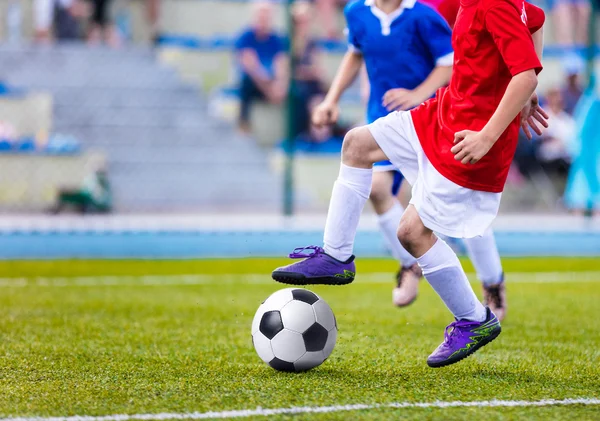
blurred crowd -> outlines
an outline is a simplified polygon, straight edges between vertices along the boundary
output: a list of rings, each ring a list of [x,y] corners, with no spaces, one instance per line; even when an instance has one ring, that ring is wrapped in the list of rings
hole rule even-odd
[[[515,160],[518,168],[523,175],[529,176],[537,171],[541,170],[548,174],[566,178],[570,165],[573,160],[577,134],[577,126],[574,116],[575,108],[583,93],[582,79],[584,68],[583,62],[579,57],[575,56],[567,59],[564,64],[565,80],[561,86],[552,87],[542,94],[541,102],[548,113],[551,121],[550,127],[544,131],[542,136],[536,136],[532,141],[528,141],[525,137],[521,136]]]
[[[86,39],[91,44],[98,44],[103,43],[112,47],[118,47],[122,42],[123,38],[128,36],[126,28],[118,28],[113,21],[111,11],[112,0],[34,0],[34,12],[35,39],[41,43],[48,43],[53,41]],[[147,16],[153,39],[158,38],[158,29],[160,6],[160,0],[145,0]]]
[[[250,133],[250,106],[255,101],[264,101],[277,105],[283,105],[291,82],[293,95],[291,101],[295,117],[292,130],[299,143],[323,143],[334,138],[338,140],[342,137],[346,128],[342,127],[316,128],[310,122],[312,109],[320,102],[326,92],[327,84],[323,62],[323,53],[314,35],[313,24],[317,8],[324,7],[304,1],[296,1],[292,6],[291,12],[294,25],[294,34],[291,43],[291,57],[288,57],[286,44],[273,28],[273,4],[265,1],[254,3],[251,23],[236,40],[235,49],[240,71],[239,93],[241,102],[239,120],[239,128],[246,133]],[[289,75],[289,60],[294,60],[294,74]],[[340,3],[326,0],[327,7],[340,5]],[[326,33],[331,36],[338,35],[337,32],[327,29]]]
[[[286,100],[290,82],[293,87],[292,107],[295,117],[292,130],[300,143],[323,143],[334,137],[338,139],[344,132],[344,127],[316,128],[311,123],[311,111],[321,100],[327,89],[322,53],[313,34],[312,27],[315,12],[311,3],[299,1],[294,3],[291,10],[295,28],[291,46],[291,57],[288,57],[285,43],[273,28],[273,5],[268,2],[256,2],[253,6],[253,19],[250,27],[243,31],[236,41],[235,48],[241,72],[239,89],[240,103],[239,128],[246,133],[250,133],[250,107],[253,101],[264,101],[281,106]],[[288,75],[290,59],[294,61],[294,74]]]

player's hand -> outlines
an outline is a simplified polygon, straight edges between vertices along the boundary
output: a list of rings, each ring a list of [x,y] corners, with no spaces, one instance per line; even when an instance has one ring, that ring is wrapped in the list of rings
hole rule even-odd
[[[454,154],[454,158],[464,164],[475,164],[490,150],[494,143],[491,139],[485,137],[479,132],[465,130],[455,133],[454,144],[450,151]]]
[[[413,90],[409,90],[401,88],[389,89],[384,95],[382,101],[383,106],[389,111],[406,111],[422,103],[423,99],[418,93]]]
[[[339,115],[339,108],[337,104],[328,101],[324,101],[316,107],[313,112],[312,117],[312,123],[318,128],[336,123],[338,119]]]
[[[536,93],[533,93],[530,99],[522,110],[520,116],[522,129],[524,133],[529,140],[533,138],[530,128],[538,135],[542,135],[542,130],[537,123],[538,123],[545,128],[548,128],[548,115],[539,104],[539,99]]]

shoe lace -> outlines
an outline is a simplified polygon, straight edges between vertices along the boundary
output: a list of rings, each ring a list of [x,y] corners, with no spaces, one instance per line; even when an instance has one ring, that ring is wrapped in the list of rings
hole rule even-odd
[[[488,295],[489,300],[493,303],[495,307],[500,308],[502,307],[502,301],[500,287],[499,285],[492,285],[494,286],[490,286],[486,287],[486,291]]]
[[[445,342],[449,347],[454,343],[455,339],[459,337],[459,332],[466,329],[479,325],[479,323],[477,322],[462,320],[457,320],[448,325],[445,330]]]
[[[318,246],[309,246],[305,247],[301,247],[294,249],[292,253],[289,254],[289,258],[305,258],[314,257],[320,254],[324,253],[323,248]]]

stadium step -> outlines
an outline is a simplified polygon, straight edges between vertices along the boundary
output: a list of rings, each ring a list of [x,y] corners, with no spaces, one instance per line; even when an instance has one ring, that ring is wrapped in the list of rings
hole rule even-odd
[[[204,107],[204,103],[199,100],[197,89],[185,86],[167,90],[145,89],[123,89],[107,91],[106,89],[89,87],[84,90],[77,88],[63,87],[50,90],[55,96],[54,107],[69,107],[77,109],[117,107],[134,107],[138,109],[154,108],[167,109],[175,109]]]
[[[150,49],[136,48],[117,51],[100,48],[91,50],[84,46],[67,44],[49,48],[14,47],[0,46],[0,62],[8,64],[0,69],[0,79],[17,88],[50,93],[54,99],[52,131],[76,136],[82,142],[84,149],[104,152],[107,156],[109,175],[114,190],[116,208],[123,211],[160,211],[170,209],[186,211],[221,209],[243,202],[247,210],[265,211],[278,206],[281,200],[279,178],[270,172],[266,156],[253,142],[237,135],[231,126],[214,120],[209,115],[206,101],[196,89],[182,82],[175,71],[160,64]]]

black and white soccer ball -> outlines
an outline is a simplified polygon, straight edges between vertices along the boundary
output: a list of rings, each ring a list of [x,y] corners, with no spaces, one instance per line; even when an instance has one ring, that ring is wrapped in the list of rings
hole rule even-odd
[[[295,372],[309,370],[322,364],[330,355],[333,350],[337,336],[337,326],[335,317],[329,305],[315,293],[305,289],[287,288],[275,292],[263,302],[256,312],[252,325],[252,340],[257,353],[261,359],[275,369],[280,371]]]

